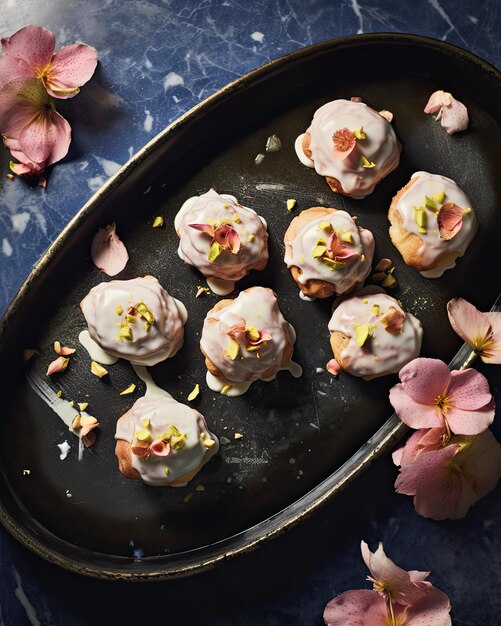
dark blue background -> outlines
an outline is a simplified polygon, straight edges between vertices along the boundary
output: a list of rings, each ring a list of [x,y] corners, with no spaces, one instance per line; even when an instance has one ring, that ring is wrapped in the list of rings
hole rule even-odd
[[[271,59],[301,47],[330,38],[364,32],[391,31],[416,33],[443,39],[469,49],[500,68],[501,3],[496,0],[312,0],[224,0],[173,1],[85,0],[0,0],[0,36],[5,36],[32,22],[53,30],[59,46],[82,40],[99,50],[100,65],[94,79],[74,101],[62,108],[72,124],[74,136],[69,157],[51,171],[47,190],[29,188],[22,180],[8,181],[5,177],[8,155],[2,150],[0,204],[0,314],[4,310],[30,270],[69,219],[115,170],[173,119],[228,82]],[[464,521],[437,523],[415,515],[411,499],[392,492],[396,471],[388,457],[381,460],[347,492],[299,528],[250,555],[211,572],[190,579],[147,585],[129,585],[88,580],[68,574],[36,558],[0,528],[0,625],[176,624],[245,625],[322,624],[322,611],[329,598],[347,589],[366,587],[366,570],[359,553],[359,540],[383,541],[388,555],[407,569],[431,570],[431,581],[451,597],[455,626],[491,626],[501,623],[500,503],[497,491],[475,506]],[[493,383],[492,370],[486,372]]]

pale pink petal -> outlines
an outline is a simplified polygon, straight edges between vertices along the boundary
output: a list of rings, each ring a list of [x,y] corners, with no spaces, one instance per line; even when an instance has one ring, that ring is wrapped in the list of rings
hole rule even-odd
[[[493,491],[501,476],[501,446],[489,429],[476,436],[471,438],[462,438],[470,441],[470,445],[463,448],[459,454],[454,459],[463,470],[463,475],[474,478],[473,482],[469,481],[465,479],[464,482],[471,486],[473,494],[473,503],[477,501],[492,491]]]
[[[239,334],[244,334],[246,330],[246,325],[244,320],[241,321],[233,325],[226,330],[226,334],[234,337]]]
[[[335,232],[331,234],[329,239],[328,246],[329,256],[337,261],[345,262],[349,262],[359,258],[359,254],[352,248],[345,245]]]
[[[447,396],[453,406],[467,411],[482,408],[491,402],[492,398],[487,379],[479,372],[472,368],[459,371],[456,370],[451,372],[451,381],[447,392]]]
[[[24,61],[7,55],[2,56],[4,57],[0,57],[0,85],[6,85],[6,84],[16,80],[34,76],[34,71],[32,67]]]
[[[431,586],[428,582],[423,581],[428,576],[428,572],[413,572],[414,576],[418,580],[415,582],[411,580],[408,572],[399,567],[390,559],[385,554],[382,543],[380,542],[376,551],[372,554],[366,542],[361,541],[361,551],[363,559],[369,570],[373,579],[383,586],[385,591],[390,594],[393,601],[403,605],[410,605],[414,603],[428,592]]]
[[[49,376],[55,373],[63,372],[67,367],[69,362],[69,358],[67,358],[60,356],[49,364],[47,371],[47,375]]]
[[[326,626],[387,626],[387,610],[384,598],[375,592],[370,590],[353,590],[347,591],[334,598],[326,605],[323,616]]]
[[[151,443],[149,447],[149,451],[152,455],[160,457],[168,456],[170,452],[170,445],[161,439],[156,439]]]
[[[226,249],[230,249],[234,254],[238,253],[241,245],[240,242],[240,238],[236,230],[232,227],[226,224],[223,224],[214,229],[214,238],[217,243],[222,247]]]
[[[326,364],[326,368],[329,373],[335,377],[337,377],[342,370],[341,366],[339,364],[336,360],[337,359],[332,359]]]
[[[194,229],[209,234],[212,238],[214,235],[214,227],[208,224],[189,224],[190,227]]]
[[[348,157],[355,148],[356,144],[356,139],[353,132],[347,128],[343,128],[334,132],[332,137],[333,145],[333,157],[338,160],[343,160]]]
[[[398,334],[402,332],[405,316],[401,311],[397,309],[393,306],[390,306],[388,310],[378,319],[383,325],[385,327],[385,331],[391,334]]]
[[[75,44],[62,47],[54,56],[51,62],[51,67],[48,79],[47,86],[48,93],[57,98],[66,98],[74,96],[78,92],[78,88],[85,84],[92,76],[95,70],[97,63],[97,51],[93,48],[85,44]]]
[[[409,607],[405,608],[405,626],[451,626],[452,622],[450,616],[451,605],[448,597],[445,593],[432,586],[428,594]],[[396,607],[395,614],[398,615],[401,613],[400,607]]]
[[[433,93],[430,97],[423,111],[427,114],[432,114],[437,112],[441,107],[450,103],[451,101],[451,94],[440,90]]]
[[[448,302],[447,307],[449,320],[454,331],[467,343],[475,350],[481,349],[482,345],[491,333],[491,320],[487,314],[482,313],[473,305],[462,298],[457,298]],[[498,314],[501,318],[501,314]]]
[[[146,445],[138,445],[134,446],[131,446],[131,452],[136,456],[140,457],[144,457],[148,455],[149,453],[149,447]]]
[[[464,211],[461,207],[451,202],[449,202],[440,207],[437,217],[437,223],[439,230],[439,235],[442,240],[450,240],[459,232],[462,227],[462,218]]]
[[[71,348],[67,347],[61,345],[60,342],[56,341],[55,343],[54,341],[54,348],[55,352],[59,355],[66,356],[68,356],[76,352],[76,349]]]
[[[420,454],[441,448],[442,441],[445,431],[445,427],[437,427],[439,428],[422,429],[415,431],[408,439],[405,445],[393,452],[392,459],[396,466],[400,466],[412,462]]]
[[[451,379],[450,371],[445,363],[439,359],[435,359],[419,357],[410,362],[400,370],[399,375],[404,390],[411,398],[417,402],[427,404],[434,403],[436,396],[444,394],[447,389]]]
[[[95,422],[97,423],[83,425],[80,431],[80,435],[82,438],[86,436],[90,431],[98,427],[99,427],[99,423]]]
[[[394,115],[393,117],[393,113],[385,109],[384,109],[380,111],[379,110],[379,114],[390,123],[392,122]]]
[[[10,138],[18,140],[20,134],[26,125],[30,123],[39,113],[40,109],[45,107],[50,103],[50,99],[43,86],[39,80],[32,78],[30,79],[22,79],[16,80],[0,88],[0,133]]]
[[[36,25],[30,25],[21,29],[11,36],[1,40],[2,47],[5,53],[10,56],[21,59],[32,67],[42,70],[48,65],[51,60],[55,47],[55,37],[53,33],[46,28]]]
[[[442,107],[441,124],[448,134],[452,134],[458,132],[466,130],[469,122],[469,118],[467,109],[465,105],[452,97],[450,105]]]
[[[128,261],[129,257],[126,247],[115,232],[116,224],[112,224],[100,229],[94,237],[91,246],[91,257],[96,267],[105,273],[110,276],[114,276],[123,270]]]
[[[407,394],[403,385],[398,383],[390,390],[389,399],[396,413],[402,422],[415,429],[442,428],[444,424],[443,415],[435,403],[425,404],[417,402]]]
[[[45,162],[48,166],[62,159],[67,154],[71,140],[71,128],[68,122],[58,113],[54,110],[50,110],[44,115],[33,119],[28,125],[24,127],[19,136],[19,141],[22,151],[32,160],[37,163]]]
[[[501,364],[501,312],[488,312],[484,314],[490,322],[492,329],[492,333],[489,344],[483,350],[481,356],[482,361],[491,364]]]
[[[354,96],[349,99],[353,102],[362,102],[362,98],[358,96]]]
[[[492,401],[482,408],[474,410],[465,410],[457,408],[452,408],[447,411],[445,415],[447,419],[451,431],[456,434],[467,435],[477,435],[483,432],[492,424],[495,413],[495,407],[494,398]]]

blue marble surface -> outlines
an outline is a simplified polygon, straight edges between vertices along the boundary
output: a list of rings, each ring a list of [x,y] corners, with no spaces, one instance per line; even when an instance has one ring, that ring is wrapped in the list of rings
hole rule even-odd
[[[496,0],[309,0],[227,0],[167,1],[85,0],[1,0],[0,35],[5,36],[32,22],[46,26],[56,34],[58,46],[81,40],[98,49],[100,62],[96,75],[77,98],[60,108],[72,124],[74,137],[69,156],[50,173],[47,190],[29,187],[21,180],[6,180],[8,154],[1,150],[0,163],[0,251],[0,314],[4,310],[42,253],[81,206],[129,157],[176,117],[230,81],[269,60],[309,44],[338,36],[379,31],[410,32],[436,37],[462,46],[500,67],[501,4]],[[300,527],[253,554],[195,578],[145,586],[104,583],[72,576],[36,558],[0,528],[0,626],[120,623],[242,625],[322,624],[322,611],[329,598],[347,589],[365,587],[366,571],[359,553],[360,538],[373,543],[382,540],[389,555],[408,569],[432,570],[431,581],[451,596],[454,624],[464,626],[491,626],[501,623],[500,500],[497,491],[480,502],[463,521],[439,523],[423,519],[414,514],[411,499],[393,493],[395,471],[389,458],[383,458],[349,491]]]

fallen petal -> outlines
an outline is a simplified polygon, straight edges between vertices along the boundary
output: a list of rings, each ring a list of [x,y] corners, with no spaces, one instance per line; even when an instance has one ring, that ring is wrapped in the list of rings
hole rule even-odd
[[[378,112],[383,117],[390,123],[392,122],[394,115],[393,117],[393,113],[385,109],[382,110]]]
[[[404,314],[393,306],[390,306],[388,310],[378,319],[384,327],[387,332],[393,335],[397,334],[402,333],[405,316]]]
[[[462,208],[452,202],[442,205],[437,215],[437,222],[439,229],[440,238],[446,240],[450,240],[458,233],[462,226],[462,218],[464,211]]]
[[[47,371],[47,375],[49,376],[55,373],[63,372],[67,367],[69,362],[69,358],[61,356],[56,359],[49,364]]]
[[[457,132],[464,131],[468,127],[469,119],[468,112],[466,106],[456,99],[452,98],[450,105],[442,107],[441,124],[448,134],[452,134]]]
[[[432,114],[438,112],[441,107],[450,103],[452,97],[450,93],[439,90],[431,95],[424,109],[424,113],[428,114]]]
[[[80,435],[82,438],[86,436],[89,432],[98,427],[99,427],[99,423],[95,422],[97,423],[92,423],[86,424],[81,428]]]
[[[54,348],[55,352],[59,355],[66,356],[70,355],[76,352],[76,349],[71,348],[62,346],[61,347],[61,343],[59,341],[55,341],[54,344]]]
[[[94,237],[91,246],[91,257],[96,267],[110,276],[114,276],[123,270],[128,261],[129,257],[126,247],[116,234],[115,230],[117,225],[112,224],[100,229]]]
[[[337,359],[332,359],[326,364],[326,368],[329,373],[335,377],[337,377],[342,370],[341,366],[339,364],[336,360]]]

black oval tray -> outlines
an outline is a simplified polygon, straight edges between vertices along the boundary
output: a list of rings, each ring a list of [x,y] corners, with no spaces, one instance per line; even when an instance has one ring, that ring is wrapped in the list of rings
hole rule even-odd
[[[283,262],[283,234],[296,212],[317,204],[346,209],[376,234],[376,258],[389,257],[395,261],[398,286],[395,295],[422,320],[425,330],[423,354],[450,360],[461,344],[448,325],[445,303],[459,294],[488,310],[500,287],[495,257],[500,228],[501,79],[497,70],[478,58],[449,44],[415,36],[379,34],[349,37],[303,49],[266,65],[227,86],[176,121],[139,152],[82,208],[36,266],[3,318],[0,341],[1,398],[0,445],[0,519],[7,529],[34,552],[68,569],[101,578],[156,579],[193,573],[249,550],[297,523],[342,489],[380,454],[390,449],[406,430],[392,414],[387,397],[395,376],[367,382],[343,374],[338,380],[316,371],[331,358],[327,325],[331,301],[303,302]],[[119,278],[152,274],[189,309],[185,346],[177,356],[151,369],[156,380],[182,402],[197,381],[203,390],[195,405],[206,417],[211,430],[229,441],[188,487],[156,489],[120,476],[114,454],[114,424],[138,396],[117,395],[136,378],[129,364],[122,361],[110,368],[109,382],[92,377],[86,352],[79,348],[67,372],[51,383],[69,399],[90,401],[89,411],[102,423],[97,443],[77,461],[77,439],[26,384],[22,348],[35,347],[41,352],[32,363],[42,374],[54,356],[51,345],[55,339],[78,348],[77,335],[85,326],[78,303],[91,287],[106,279],[89,260],[90,242],[98,227],[114,221],[128,248],[131,260]],[[304,367],[304,376],[296,381],[283,371],[273,383],[255,383],[246,395],[233,399],[214,394],[205,386],[205,367],[198,346],[202,320],[217,297],[194,298],[202,277],[179,260],[173,218],[184,199],[212,188],[233,195],[268,219],[270,238],[270,261],[266,272],[255,272],[237,285],[240,290],[256,284],[273,287],[279,297],[283,313],[299,333],[294,357]],[[308,125],[315,110],[330,99],[358,96],[377,110],[387,108],[394,113],[394,127],[403,145],[402,163],[366,200],[356,201],[331,193],[324,180],[298,162],[293,141]],[[440,279],[428,280],[404,265],[389,240],[386,213],[393,194],[421,169],[453,177],[471,198],[480,220],[480,231],[464,258]],[[471,118],[469,131],[451,138],[423,109],[429,95],[437,89],[449,90],[468,106]],[[272,133],[281,137],[282,149],[256,166],[255,159]],[[57,444],[67,438],[72,447],[67,459],[60,462]],[[166,229],[151,229],[154,215],[165,215]],[[286,199],[297,199],[296,211],[287,212]]]

